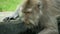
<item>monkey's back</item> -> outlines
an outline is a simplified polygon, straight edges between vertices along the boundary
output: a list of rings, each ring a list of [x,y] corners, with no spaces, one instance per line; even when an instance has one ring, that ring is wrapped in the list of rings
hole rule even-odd
[[[47,9],[50,14],[50,15],[55,16],[56,16],[60,15],[60,0],[47,0]]]

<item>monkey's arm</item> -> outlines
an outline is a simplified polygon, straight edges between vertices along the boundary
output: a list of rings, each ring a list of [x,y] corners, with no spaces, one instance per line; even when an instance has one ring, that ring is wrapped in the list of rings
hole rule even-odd
[[[24,0],[22,4],[18,6],[14,14],[10,16],[3,19],[3,21],[12,20],[16,19],[16,18],[20,17],[20,14],[22,10],[27,2],[27,0]]]
[[[44,29],[40,32],[37,34],[58,34],[58,28],[57,23],[54,17],[53,18],[49,18],[48,20],[47,18],[43,19],[45,18],[41,19],[45,22],[42,22],[44,26]]]
[[[3,21],[15,20],[15,19],[19,18],[20,14],[19,16],[19,13],[22,9],[22,7],[18,7],[18,9],[14,12],[15,13],[10,16],[4,18]]]
[[[18,8],[13,15],[12,15],[8,18],[12,18],[15,19],[19,17],[20,16],[19,13],[21,12],[22,8],[23,7],[18,7]]]

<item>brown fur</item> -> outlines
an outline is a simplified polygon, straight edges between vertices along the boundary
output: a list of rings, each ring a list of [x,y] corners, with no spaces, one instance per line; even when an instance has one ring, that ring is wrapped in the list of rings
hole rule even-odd
[[[40,32],[37,34],[58,34],[58,28],[57,24],[56,17],[60,15],[60,5],[59,7],[60,0],[28,0],[24,7],[23,12],[22,10],[24,20],[23,18],[23,20],[25,24],[28,28],[32,28],[30,27],[34,28],[33,27],[38,25],[40,22],[40,24],[44,29]]]

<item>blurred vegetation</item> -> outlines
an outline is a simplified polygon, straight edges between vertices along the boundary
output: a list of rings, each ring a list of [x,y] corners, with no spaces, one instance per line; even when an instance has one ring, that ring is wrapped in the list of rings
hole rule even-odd
[[[21,0],[0,0],[0,11],[12,11],[16,9],[17,5],[21,3],[23,1]]]

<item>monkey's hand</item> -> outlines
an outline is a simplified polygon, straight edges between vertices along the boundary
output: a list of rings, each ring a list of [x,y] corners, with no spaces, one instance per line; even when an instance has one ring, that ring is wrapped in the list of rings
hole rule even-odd
[[[12,20],[16,20],[15,19],[14,17],[6,17],[2,20],[5,22]]]

